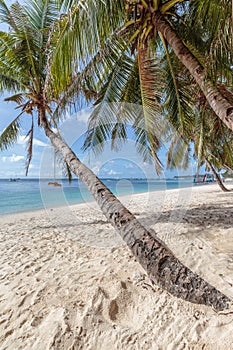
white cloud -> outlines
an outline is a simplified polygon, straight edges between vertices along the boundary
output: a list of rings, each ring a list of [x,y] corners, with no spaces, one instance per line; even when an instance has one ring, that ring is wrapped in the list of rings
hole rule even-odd
[[[135,168],[135,167],[136,166],[131,163],[127,163],[129,164],[125,164],[124,166],[126,169],[130,169]]]
[[[111,169],[109,172],[106,173],[109,175],[118,175],[122,173],[118,172],[117,172]]]
[[[28,141],[28,138],[24,135],[19,135],[17,140],[17,144],[23,145],[24,144]]]
[[[37,139],[34,139],[33,142],[34,145],[42,147],[46,147],[49,146],[45,143]]]
[[[25,157],[23,156],[13,154],[12,156],[3,156],[2,159],[3,162],[12,162],[10,163],[18,162],[22,160],[24,160]]]
[[[75,118],[80,122],[84,122],[86,125],[87,123],[91,113],[90,110],[82,110],[80,111],[75,114]]]
[[[27,143],[29,138],[27,137],[25,136],[27,135],[19,135],[17,142],[17,144],[22,145],[26,144]],[[42,147],[46,147],[47,145],[47,144],[35,138],[33,140],[33,144],[36,146]]]
[[[72,120],[72,119],[77,121],[80,122],[87,124],[89,118],[91,113],[91,111],[87,109],[79,111],[75,113],[71,114],[70,113],[69,109],[68,109],[63,113],[62,117],[66,123],[66,121],[68,121]]]

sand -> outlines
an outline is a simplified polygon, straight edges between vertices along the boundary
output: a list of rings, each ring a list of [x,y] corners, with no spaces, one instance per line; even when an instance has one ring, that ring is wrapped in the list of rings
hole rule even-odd
[[[233,348],[233,314],[216,313],[212,308],[193,304],[173,297],[156,286],[152,286],[144,271],[135,260],[131,253],[102,215],[93,202],[70,207],[50,208],[41,211],[0,216],[0,349],[27,349],[44,350],[48,349],[129,350],[165,349],[164,350],[198,349],[228,350]],[[176,190],[133,195],[121,199],[146,227],[154,230],[157,234],[173,251],[181,261],[227,295],[233,299],[233,204],[233,193],[222,193],[216,185],[206,185],[192,189]]]

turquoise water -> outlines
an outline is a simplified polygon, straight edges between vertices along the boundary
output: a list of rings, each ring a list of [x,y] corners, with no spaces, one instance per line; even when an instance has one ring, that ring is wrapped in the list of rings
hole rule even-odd
[[[0,179],[0,214],[13,213],[23,211],[29,211],[43,208],[45,207],[60,206],[68,204],[75,204],[93,200],[92,197],[88,192],[83,184],[79,180],[75,179],[71,184],[66,180],[59,181],[63,186],[60,188],[48,186],[48,180],[30,179],[21,179],[18,181],[9,181],[9,179]],[[179,188],[192,186],[192,179],[182,180],[173,179],[169,180],[157,180],[135,179],[104,179],[103,181],[110,189],[113,193],[119,196],[136,193],[141,193],[145,192]]]

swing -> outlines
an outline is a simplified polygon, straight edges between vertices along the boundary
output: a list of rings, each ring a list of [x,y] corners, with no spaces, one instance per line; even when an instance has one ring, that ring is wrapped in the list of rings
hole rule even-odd
[[[51,186],[58,187],[62,187],[62,184],[58,183],[56,180],[56,154],[54,149],[54,181],[48,182],[48,185]]]

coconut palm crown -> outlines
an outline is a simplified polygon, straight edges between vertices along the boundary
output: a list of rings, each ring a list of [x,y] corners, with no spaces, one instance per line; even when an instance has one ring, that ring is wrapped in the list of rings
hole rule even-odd
[[[49,70],[51,56],[54,45],[50,39],[52,26],[59,17],[59,11],[55,1],[43,0],[39,1],[29,0],[26,7],[16,2],[9,9],[4,1],[0,1],[0,21],[8,26],[8,31],[0,31],[0,89],[2,92],[6,91],[12,95],[4,100],[8,101],[15,102],[20,113],[18,114],[0,136],[0,150],[6,149],[16,141],[20,132],[22,119],[27,120],[28,130],[27,136],[28,140],[27,154],[26,173],[27,174],[32,157],[33,139],[34,131],[36,124],[41,127],[42,119],[45,115],[51,126],[56,126],[56,121],[53,115],[53,111],[59,99],[61,92],[55,85]]]

